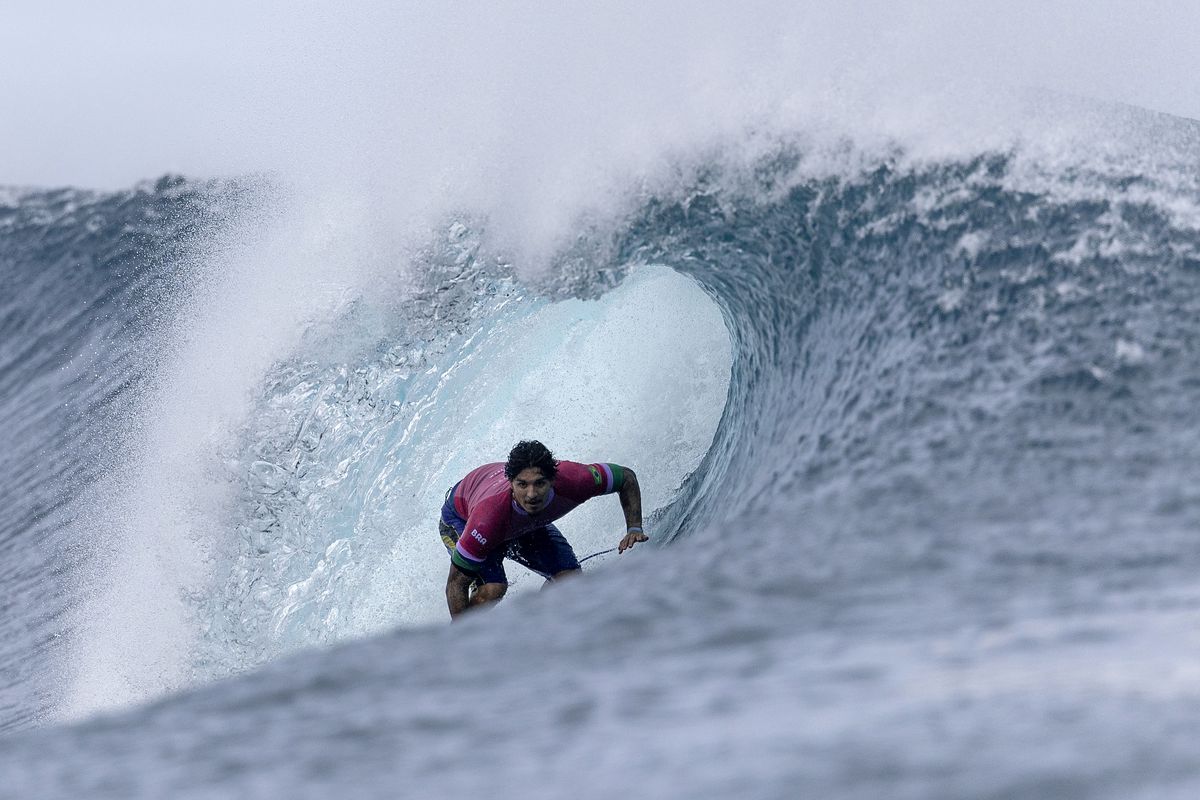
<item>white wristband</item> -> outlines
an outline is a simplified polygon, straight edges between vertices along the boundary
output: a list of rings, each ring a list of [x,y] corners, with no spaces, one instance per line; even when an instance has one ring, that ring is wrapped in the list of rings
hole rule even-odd
[[[627,526],[627,532],[644,532],[642,527],[638,526]]]

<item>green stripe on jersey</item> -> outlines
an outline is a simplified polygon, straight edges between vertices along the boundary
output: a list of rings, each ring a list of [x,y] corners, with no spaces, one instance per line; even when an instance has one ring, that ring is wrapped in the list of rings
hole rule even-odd
[[[623,487],[624,477],[624,470],[619,464],[607,464],[613,473],[613,490],[616,491]]]
[[[457,566],[464,570],[474,573],[479,571],[482,565],[472,562],[465,558],[455,549],[451,553],[452,562]]]

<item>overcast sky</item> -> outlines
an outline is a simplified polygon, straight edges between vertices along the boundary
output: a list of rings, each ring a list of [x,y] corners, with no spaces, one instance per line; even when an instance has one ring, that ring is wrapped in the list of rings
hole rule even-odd
[[[1041,86],[1200,119],[1200,2],[1173,2],[883,2],[815,3],[598,2],[593,4],[453,3],[110,0],[101,2],[0,0],[0,184],[118,187],[174,170],[198,177],[268,170],[370,169],[383,158],[416,162],[495,159],[509,147],[534,162],[550,141],[593,149],[604,140],[637,136],[648,145],[675,120],[690,129],[754,106],[781,101],[818,83],[931,88],[966,75],[973,85]]]

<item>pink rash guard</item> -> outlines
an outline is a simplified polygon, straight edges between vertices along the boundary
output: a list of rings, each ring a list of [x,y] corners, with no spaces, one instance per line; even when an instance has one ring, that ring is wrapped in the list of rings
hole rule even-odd
[[[466,522],[452,555],[457,564],[473,571],[504,543],[557,520],[587,500],[602,495],[619,491],[624,482],[624,470],[619,465],[603,463],[585,464],[559,460],[556,475],[545,507],[533,514],[527,512],[514,500],[503,462],[487,464],[472,470],[454,489],[453,502],[455,513]]]

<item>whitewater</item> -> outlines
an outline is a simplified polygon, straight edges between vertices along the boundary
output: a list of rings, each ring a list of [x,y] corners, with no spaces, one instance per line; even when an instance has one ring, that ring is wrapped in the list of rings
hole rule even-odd
[[[348,89],[275,151],[245,143],[228,175],[165,175],[118,188],[0,189],[0,603],[0,797],[433,797],[486,792],[506,797],[1193,798],[1200,789],[1200,581],[1200,419],[1200,122],[1029,86],[978,93],[974,80],[928,92],[920,69],[886,93],[827,45],[781,61],[805,36],[788,18],[765,56],[740,57],[764,30],[703,54],[729,69],[699,72],[668,42],[599,76],[585,66],[612,42],[613,17],[594,10],[579,36],[518,14],[499,28],[565,36],[580,62],[516,90],[507,81],[550,62],[498,59],[493,85],[474,61],[402,73],[488,87],[409,97],[432,122],[406,118],[369,79],[394,41],[359,37]],[[435,526],[444,491],[469,470],[533,436],[569,460],[627,463],[640,475],[650,544],[588,560],[583,579],[549,588],[514,564],[505,601],[450,626],[443,593],[448,561]],[[580,557],[614,547],[625,527],[616,500],[600,497],[559,522]],[[456,31],[455,47],[499,47],[486,30],[429,12],[415,15],[405,57],[418,67]],[[691,19],[693,40],[711,40],[727,19]],[[548,121],[540,113],[572,96],[579,113]],[[291,55],[290,67],[327,62],[321,48]],[[471,137],[513,115],[512,135]],[[334,97],[300,78],[285,93]],[[585,99],[614,111],[593,126]],[[827,82],[808,84],[797,67],[818,67]],[[341,114],[351,101],[372,109],[365,119]]]

